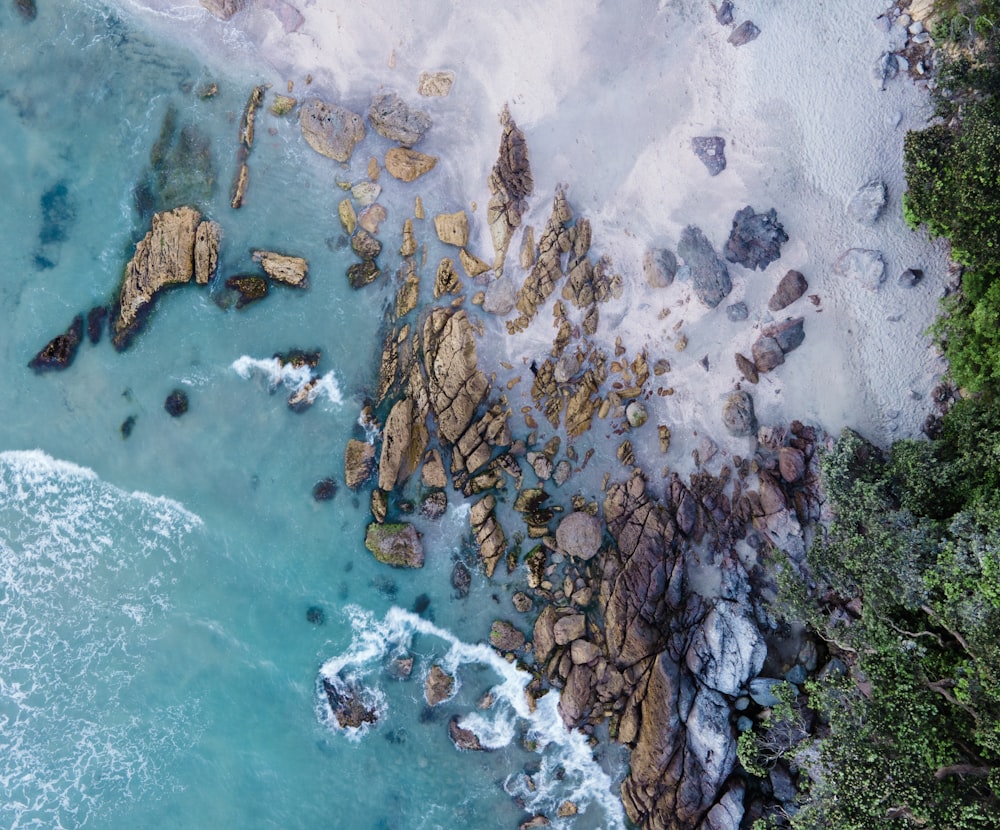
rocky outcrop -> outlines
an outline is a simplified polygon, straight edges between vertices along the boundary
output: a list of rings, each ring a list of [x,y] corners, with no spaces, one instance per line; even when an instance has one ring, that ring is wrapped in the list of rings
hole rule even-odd
[[[269,285],[266,279],[256,275],[238,275],[229,278],[224,282],[227,289],[237,292],[236,308],[240,309],[267,296],[269,292]]]
[[[450,245],[462,248],[468,244],[469,234],[469,227],[467,215],[464,210],[449,214],[439,214],[434,217],[435,230],[441,242]]]
[[[61,370],[70,366],[75,357],[84,334],[84,319],[82,314],[76,316],[67,331],[56,336],[43,347],[27,365],[38,373],[50,370]]]
[[[339,162],[348,162],[356,145],[365,138],[365,129],[362,117],[341,106],[313,98],[304,102],[299,111],[299,118],[302,134],[308,144],[318,153]]]
[[[525,645],[525,635],[510,622],[505,620],[496,620],[492,623],[489,638],[490,644],[500,652],[512,652],[520,650]]]
[[[263,250],[255,250],[252,255],[253,261],[259,263],[264,271],[273,280],[294,287],[305,288],[308,283],[308,264],[306,260],[300,257],[290,256]]]
[[[380,135],[405,147],[411,147],[418,142],[432,125],[432,121],[429,115],[423,111],[411,109],[396,92],[385,91],[375,95],[370,106],[368,115],[371,125]]]
[[[737,263],[751,270],[756,269],[764,270],[770,263],[780,258],[780,246],[789,239],[778,219],[774,208],[765,213],[755,213],[752,207],[748,206],[735,213],[730,235],[725,248],[725,258],[730,262]]]
[[[781,280],[775,290],[768,303],[768,308],[771,312],[782,310],[803,296],[808,289],[808,283],[804,276],[797,270],[789,270]]]
[[[457,715],[450,718],[448,728],[449,736],[458,750],[465,751],[485,751],[488,749],[482,745],[478,737],[471,730],[463,728],[459,723],[459,718]]]
[[[717,136],[710,137],[696,137],[692,139],[692,148],[695,154],[703,163],[711,176],[716,176],[726,168],[725,147],[725,139]]]
[[[221,235],[221,228],[217,223],[209,221],[201,221],[197,227],[195,235],[194,262],[196,284],[207,285],[216,274],[218,261],[218,252]]]
[[[433,707],[445,701],[451,696],[454,686],[454,677],[446,673],[437,663],[431,667],[425,682],[425,699],[428,705]]]
[[[322,684],[323,690],[332,715],[342,729],[357,729],[366,724],[372,724],[376,722],[378,717],[376,710],[365,703],[363,699],[361,690],[353,684],[344,681],[339,678],[332,680],[323,677]]]
[[[490,578],[493,574],[497,565],[506,552],[506,539],[502,528],[495,516],[496,499],[491,493],[474,504],[470,511],[470,523],[476,542],[485,575]]]
[[[152,228],[136,246],[135,253],[126,267],[116,306],[112,342],[118,350],[124,350],[141,327],[159,293],[166,288],[192,281],[195,273],[195,249],[202,215],[192,207],[181,207],[167,212],[155,214],[152,220]],[[202,236],[210,240],[214,235],[209,228]]]
[[[477,365],[475,342],[467,314],[464,310],[455,311],[443,308],[433,308],[427,317],[423,329],[424,366],[427,377],[430,405],[437,418],[439,435],[451,445],[460,439],[471,422],[486,393],[488,381]]]
[[[704,233],[697,226],[688,226],[683,230],[678,247],[678,254],[690,270],[694,291],[699,300],[710,308],[716,307],[731,291],[732,285],[726,265],[718,256]]]
[[[365,542],[365,546],[375,557],[378,561],[395,567],[414,568],[424,567],[424,550],[417,529],[408,523],[383,524],[373,523],[367,527]]]
[[[388,150],[385,157],[385,168],[393,177],[404,182],[411,182],[431,171],[437,163],[437,158],[414,150],[400,147]]]
[[[507,251],[514,231],[520,226],[523,213],[527,205],[527,198],[533,192],[533,178],[530,166],[526,141],[523,132],[519,129],[505,106],[500,118],[502,129],[498,158],[489,176],[488,183],[491,194],[487,210],[487,219],[495,252],[493,267],[498,273],[502,273]]]

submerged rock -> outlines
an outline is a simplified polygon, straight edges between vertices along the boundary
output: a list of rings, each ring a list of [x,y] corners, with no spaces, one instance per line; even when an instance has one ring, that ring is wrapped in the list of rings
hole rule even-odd
[[[416,568],[423,568],[425,555],[419,534],[414,526],[406,523],[390,523],[384,524],[370,523],[366,532],[365,545],[378,561],[395,567]]]
[[[340,162],[348,162],[356,145],[365,138],[365,130],[362,117],[341,106],[313,98],[306,101],[300,109],[299,120],[303,136],[310,147],[320,154]]]
[[[789,239],[778,219],[774,208],[765,213],[755,213],[752,207],[747,206],[736,213],[725,249],[725,257],[729,262],[738,263],[751,270],[756,269],[764,270],[770,263],[780,258],[780,246]]]
[[[42,350],[29,362],[28,366],[38,373],[49,370],[61,370],[66,368],[73,362],[84,334],[84,322],[83,315],[77,315],[73,320],[69,328],[63,333],[50,340]]]
[[[187,394],[182,390],[174,389],[167,397],[164,404],[164,408],[171,416],[175,418],[179,417],[187,412],[189,407],[189,402]]]
[[[703,162],[711,176],[716,176],[726,168],[725,147],[725,138],[716,136],[696,137],[692,139],[692,148],[697,157]]]
[[[428,113],[410,108],[396,92],[385,91],[376,95],[373,99],[368,114],[371,125],[380,135],[405,147],[410,147],[418,142],[432,125],[432,121]]]
[[[265,298],[269,292],[269,285],[266,279],[256,275],[238,275],[227,279],[224,283],[226,287],[237,292],[236,308],[241,309],[247,305]]]
[[[370,478],[375,466],[375,448],[373,444],[355,439],[350,439],[345,450],[345,482],[348,488],[356,490],[360,487]]]
[[[316,483],[312,489],[312,495],[315,500],[320,502],[332,500],[336,496],[337,490],[337,484],[334,478],[325,478]]]
[[[694,292],[700,301],[710,308],[716,307],[731,291],[732,285],[726,265],[717,255],[711,244],[699,227],[689,226],[683,230],[678,247],[678,253],[690,269]]]

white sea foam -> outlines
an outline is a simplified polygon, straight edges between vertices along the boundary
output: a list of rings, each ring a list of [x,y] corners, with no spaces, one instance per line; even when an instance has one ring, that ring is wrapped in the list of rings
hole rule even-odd
[[[150,627],[171,604],[165,588],[186,551],[188,536],[202,521],[174,501],[141,493],[128,493],[101,481],[93,471],[36,451],[0,452],[0,780],[4,795],[0,807],[0,826],[71,828],[97,822],[111,806],[153,796],[171,783],[164,767],[170,754],[189,743],[196,731],[196,701],[175,709],[139,701],[130,691],[143,665]]]
[[[500,680],[491,690],[493,705],[486,711],[470,711],[460,718],[459,725],[472,731],[484,746],[494,750],[511,744],[522,726],[542,757],[540,774],[533,777],[534,789],[527,788],[520,773],[511,773],[506,782],[507,791],[523,800],[527,810],[547,813],[554,818],[557,806],[565,800],[573,800],[583,813],[590,808],[602,810],[606,828],[624,828],[625,822],[621,803],[613,789],[612,779],[596,761],[584,734],[566,730],[558,710],[559,695],[553,691],[538,700],[533,711],[524,690],[533,676],[502,658],[494,649],[483,643],[468,643],[420,616],[393,606],[381,620],[359,606],[348,606],[345,610],[352,627],[352,644],[342,653],[327,660],[320,669],[320,678],[339,683],[349,682],[379,695],[379,674],[386,659],[409,654],[412,638],[418,634],[442,643],[442,652],[435,652],[433,660],[460,682],[464,666],[483,666],[491,668]],[[319,704],[327,713],[324,720],[331,721],[325,699]],[[554,828],[564,820],[554,820]]]
[[[276,357],[267,359],[255,358],[243,355],[231,364],[231,368],[242,378],[262,377],[267,383],[269,391],[273,392],[281,385],[293,393],[298,392],[315,381],[315,385],[308,390],[307,399],[311,404],[322,396],[334,404],[340,404],[344,401],[334,372],[330,371],[320,376],[316,375],[308,365],[294,366],[288,363],[284,364]]]

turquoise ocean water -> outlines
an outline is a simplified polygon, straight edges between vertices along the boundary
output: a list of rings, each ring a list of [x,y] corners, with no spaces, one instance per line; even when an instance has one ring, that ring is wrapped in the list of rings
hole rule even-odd
[[[580,738],[560,730],[553,694],[531,715],[517,690],[528,679],[481,645],[495,616],[510,616],[509,600],[477,577],[467,598],[454,598],[449,576],[468,529],[465,509],[456,501],[437,527],[425,527],[429,558],[423,571],[401,573],[376,563],[362,546],[368,496],[341,489],[331,502],[313,501],[311,487],[326,476],[341,479],[345,440],[365,435],[355,421],[375,374],[383,309],[395,292],[388,283],[353,293],[343,275],[350,255],[337,220],[335,176],[360,181],[368,153],[344,171],[306,148],[295,121],[260,113],[245,207],[235,212],[228,206],[240,112],[254,83],[279,82],[243,66],[205,66],[204,59],[159,44],[96,0],[40,2],[36,20],[24,21],[12,1],[0,4],[0,245],[6,258],[0,288],[0,827],[357,828],[511,827],[572,797],[584,812],[562,826],[603,827],[621,823],[611,781]],[[211,181],[166,176],[164,200],[181,193],[223,227],[220,273],[253,272],[250,249],[264,247],[304,256],[310,261],[311,285],[307,293],[276,287],[265,301],[238,311],[219,307],[216,290],[186,286],[162,296],[146,328],[126,353],[85,342],[70,370],[37,375],[26,367],[33,355],[79,313],[111,300],[135,241],[148,229],[149,194],[137,200],[137,184],[150,181],[150,154],[171,111],[175,135],[210,158]],[[293,347],[321,349],[326,392],[309,411],[293,414],[261,370],[243,377],[231,367],[240,358],[262,359]],[[323,666],[357,678],[381,709],[381,720],[362,737],[329,726],[318,687]],[[456,697],[429,713],[423,703],[423,678],[434,660],[455,668],[460,684]],[[460,754],[446,735],[453,714],[465,719],[496,751]],[[411,680],[392,680],[384,666],[401,649],[417,658]],[[162,401],[175,387],[187,391],[191,410],[178,420],[165,413]],[[475,705],[491,687],[499,702],[486,712]],[[217,82],[219,94],[203,100],[198,90]],[[324,610],[319,626],[306,618],[313,605]],[[534,774],[535,792],[524,786],[524,769]]]

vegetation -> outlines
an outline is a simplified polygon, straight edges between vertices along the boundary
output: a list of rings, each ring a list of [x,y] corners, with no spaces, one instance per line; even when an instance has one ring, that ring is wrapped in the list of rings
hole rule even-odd
[[[781,600],[785,613],[806,620],[845,668],[808,683],[800,699],[783,700],[760,730],[740,742],[740,757],[748,771],[758,776],[782,757],[804,768],[799,784],[809,781],[805,804],[786,820],[796,830],[928,827],[949,830],[1000,828],[1000,489],[1000,411],[990,398],[963,399],[946,417],[941,438],[929,442],[899,441],[887,457],[855,433],[847,430],[822,463],[825,485],[837,516],[825,539],[813,545],[807,557],[813,589],[789,573],[782,580]],[[822,725],[806,740],[804,709],[815,711]],[[775,721],[789,734],[798,735],[799,741],[775,742]]]
[[[964,267],[961,289],[945,300],[942,316],[931,330],[949,361],[952,376],[962,386],[974,391],[1000,386],[1000,192],[1000,30],[1000,0],[949,0],[937,3],[938,21],[935,31],[940,47],[935,54],[939,60],[937,110],[940,122],[907,135],[904,147],[904,166],[909,191],[904,195],[904,214],[911,227],[925,225],[931,234],[949,239],[953,259]]]

